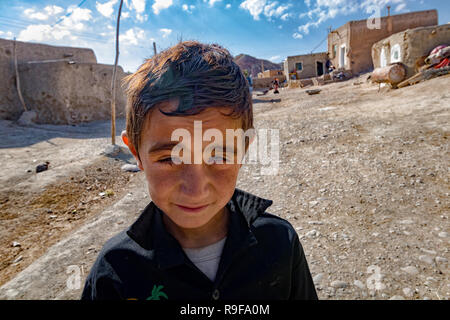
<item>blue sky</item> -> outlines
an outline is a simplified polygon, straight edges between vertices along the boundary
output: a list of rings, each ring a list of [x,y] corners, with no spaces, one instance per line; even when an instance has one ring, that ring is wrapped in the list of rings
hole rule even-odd
[[[326,51],[327,29],[338,27],[350,20],[367,19],[375,13],[370,8],[379,8],[381,15],[386,15],[386,6],[391,5],[391,14],[397,14],[420,10],[439,9],[439,24],[450,23],[450,1],[444,0],[124,0],[120,30],[120,53],[119,64],[127,71],[133,72],[144,60],[153,54],[153,41],[156,41],[158,51],[177,43],[180,39],[219,43],[227,48],[234,55],[244,53],[276,62],[280,62],[288,56],[321,51]],[[67,46],[88,47],[94,49],[99,63],[113,64],[115,51],[115,24],[120,0],[0,0],[0,38],[11,38],[15,37],[19,40]]]

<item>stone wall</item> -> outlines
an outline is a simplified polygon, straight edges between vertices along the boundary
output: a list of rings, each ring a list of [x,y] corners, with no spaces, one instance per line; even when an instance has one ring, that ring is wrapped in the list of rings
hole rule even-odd
[[[93,63],[69,63],[65,61],[57,62],[23,63],[19,64],[23,97],[28,108],[37,112],[37,123],[68,124],[110,119],[111,113],[111,86],[113,66]],[[125,75],[121,67],[117,67],[117,76],[116,117],[125,117],[126,98],[121,86],[121,80]]]
[[[374,44],[372,48],[372,58],[374,67],[377,68],[381,67],[381,57],[383,52],[385,57],[384,61],[388,64],[395,62],[401,62],[406,67],[407,73],[407,77],[410,77],[416,73],[415,68],[415,64],[418,59],[424,56],[428,56],[431,51],[436,47],[440,45],[450,45],[450,24],[427,27],[421,27],[407,30],[395,34]],[[394,54],[396,50],[398,53],[398,60],[395,60]]]

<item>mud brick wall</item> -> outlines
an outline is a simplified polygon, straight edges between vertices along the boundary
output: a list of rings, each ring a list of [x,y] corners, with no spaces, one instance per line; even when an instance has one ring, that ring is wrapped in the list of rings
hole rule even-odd
[[[328,49],[333,57],[333,45],[338,43],[337,55],[332,61],[336,68],[339,64],[339,52],[341,44],[347,44],[347,62],[345,68],[352,71],[353,75],[373,70],[372,53],[372,48],[373,44],[394,34],[405,30],[419,27],[434,26],[438,24],[438,14],[436,10],[429,10],[425,11],[420,11],[380,18],[380,29],[369,29],[367,25],[367,20],[351,21],[337,30],[339,35],[334,32],[330,33],[328,39],[329,40]]]
[[[19,68],[21,76],[22,90],[25,102],[28,108],[37,112],[38,116],[37,123],[68,124],[110,119],[111,113],[111,85],[113,70],[113,66],[93,63],[70,63],[62,61],[58,62],[24,63],[20,64]],[[116,99],[116,117],[125,117],[126,98],[120,83],[125,74],[120,66],[117,71],[116,85],[118,89]]]
[[[436,47],[440,45],[450,45],[450,24],[446,24],[446,25],[416,28],[407,30],[393,35],[374,44],[372,48],[372,58],[374,67],[376,68],[380,67],[382,49],[384,48],[387,64],[391,63],[391,49],[397,45],[400,47],[400,60],[406,68],[407,72],[407,77],[411,77],[416,73],[415,68],[416,60],[424,56],[426,56]]]
[[[297,71],[297,79],[306,79],[311,78],[317,76],[316,61],[322,62],[324,67],[324,73],[325,71],[325,65],[328,58],[326,52],[321,52],[323,53],[319,53],[304,55],[292,56],[287,58],[284,63],[284,72],[286,77],[289,77],[289,73],[295,70],[296,63],[302,62],[303,66],[303,71]]]
[[[21,114],[23,110],[19,100],[15,84],[14,53],[13,45],[14,41],[4,39],[0,39],[0,77],[2,84],[0,87],[0,119],[16,120]],[[82,63],[97,63],[97,59],[92,49],[62,47],[33,43],[29,43],[17,41],[16,48],[18,64],[30,61],[69,59]],[[40,78],[39,83],[45,82],[45,78]]]

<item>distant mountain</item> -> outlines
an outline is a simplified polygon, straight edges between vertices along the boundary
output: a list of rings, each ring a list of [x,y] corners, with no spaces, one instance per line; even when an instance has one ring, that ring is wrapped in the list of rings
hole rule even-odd
[[[264,63],[264,70],[283,70],[283,64],[281,63],[277,64],[267,60],[261,59],[256,58],[249,55],[244,54],[240,54],[233,58],[234,60],[239,66],[242,70],[247,70],[251,73],[252,77],[256,77],[259,72],[261,72],[261,61],[265,62]]]

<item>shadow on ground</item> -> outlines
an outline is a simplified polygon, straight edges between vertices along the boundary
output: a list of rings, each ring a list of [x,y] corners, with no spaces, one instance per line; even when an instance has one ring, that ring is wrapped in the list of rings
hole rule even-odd
[[[261,99],[255,98],[257,99],[252,99],[253,103],[277,103],[281,102],[281,99]]]
[[[44,141],[55,146],[55,144],[49,140],[60,137],[78,139],[106,138],[111,137],[111,123],[109,120],[105,121],[98,121],[73,125],[61,125],[39,124],[34,124],[30,126],[21,126],[12,121],[6,120],[0,120],[0,136],[2,137],[0,140],[0,149],[7,148],[19,148],[29,146]],[[125,128],[125,118],[116,119],[116,136],[120,134]]]

